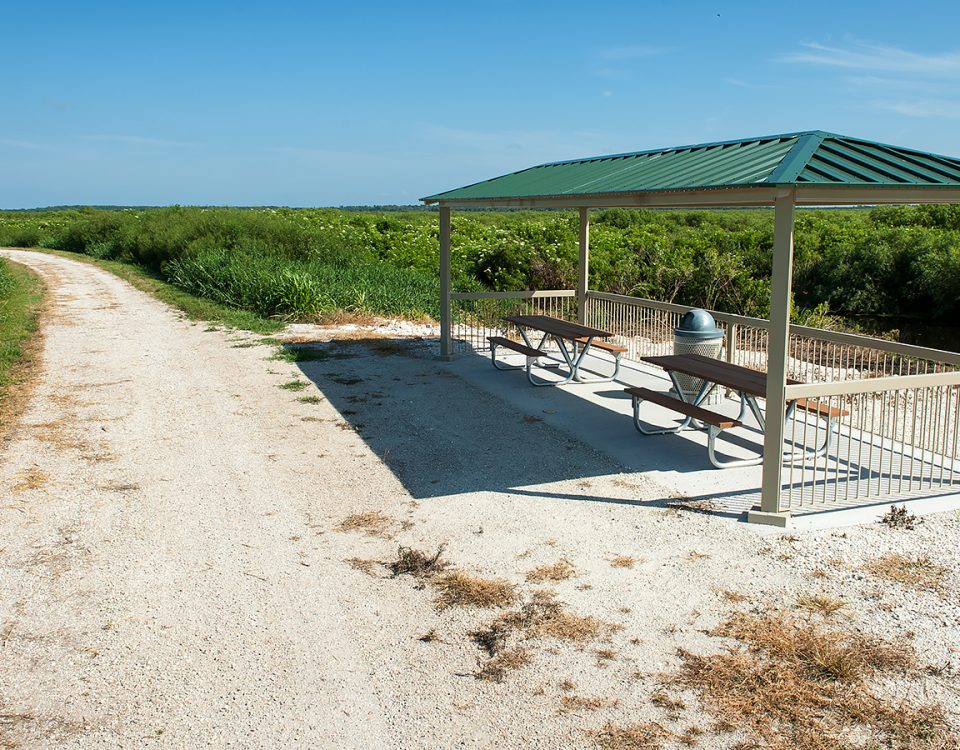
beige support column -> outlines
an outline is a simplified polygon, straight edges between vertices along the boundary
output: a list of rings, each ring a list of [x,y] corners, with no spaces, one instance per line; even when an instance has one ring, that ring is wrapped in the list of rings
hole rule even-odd
[[[451,338],[452,322],[451,297],[451,208],[442,205],[439,210],[440,214],[440,261],[439,265],[440,285],[440,321],[441,325],[440,344],[440,353],[442,358],[449,358],[452,354],[452,342]]]
[[[578,277],[577,292],[578,318],[579,323],[585,325],[587,314],[587,293],[589,286],[589,208],[580,207],[579,252]]]
[[[760,512],[752,511],[748,513],[748,521],[786,526],[789,519],[789,512],[781,512],[780,502],[784,432],[784,419],[787,360],[790,326],[790,311],[792,276],[795,190],[791,189],[777,195],[775,206],[774,248],[771,284],[771,304],[768,349],[765,433]]]

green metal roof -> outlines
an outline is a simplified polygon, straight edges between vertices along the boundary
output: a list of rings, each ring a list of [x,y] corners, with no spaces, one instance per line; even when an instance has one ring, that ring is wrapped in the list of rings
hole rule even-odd
[[[918,187],[960,187],[960,159],[932,154],[821,131],[803,132],[548,163],[421,199],[429,204],[441,201],[488,201],[661,191],[678,191],[729,188],[815,185],[822,186]]]

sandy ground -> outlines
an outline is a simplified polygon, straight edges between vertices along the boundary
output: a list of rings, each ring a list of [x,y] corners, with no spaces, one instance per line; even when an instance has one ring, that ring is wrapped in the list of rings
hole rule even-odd
[[[820,593],[843,600],[845,628],[910,641],[933,670],[928,678],[889,683],[891,698],[941,702],[957,722],[960,627],[960,518],[954,513],[930,516],[913,532],[879,525],[772,537],[715,517],[669,507],[673,494],[563,433],[464,382],[434,357],[431,344],[385,339],[320,344],[319,361],[293,363],[271,359],[277,348],[255,336],[198,325],[93,266],[38,253],[3,251],[42,274],[51,294],[41,377],[21,426],[9,437],[0,466],[0,747],[449,748],[594,748],[590,732],[604,725],[656,721],[679,730],[710,723],[695,704],[675,721],[651,702],[657,673],[678,667],[677,648],[716,653],[724,644],[703,632],[739,609],[793,607],[799,595]],[[469,634],[491,620],[497,610],[434,606],[435,589],[356,560],[391,561],[400,544],[432,551],[443,542],[445,558],[469,574],[506,578],[525,597],[549,587],[570,611],[618,626],[583,644],[539,637],[526,643],[531,659],[499,683],[476,678],[485,657]],[[889,551],[926,558],[945,568],[945,587],[937,592],[883,582],[863,571],[863,563]],[[385,516],[378,533],[337,530],[344,517],[369,510]],[[526,580],[529,570],[567,559],[572,577],[541,583]],[[737,735],[707,735],[697,747],[728,748]],[[298,338],[332,335],[298,326]],[[279,387],[295,379],[306,386],[297,392]],[[616,557],[634,558],[633,566],[615,567]],[[564,704],[564,695],[599,699]]]

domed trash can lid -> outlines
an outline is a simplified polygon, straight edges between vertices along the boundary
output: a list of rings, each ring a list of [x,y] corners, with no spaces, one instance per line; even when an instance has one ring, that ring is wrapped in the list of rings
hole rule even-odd
[[[688,311],[683,317],[679,326],[674,329],[676,338],[688,340],[704,341],[723,338],[723,330],[718,328],[712,315],[704,309],[695,308]]]

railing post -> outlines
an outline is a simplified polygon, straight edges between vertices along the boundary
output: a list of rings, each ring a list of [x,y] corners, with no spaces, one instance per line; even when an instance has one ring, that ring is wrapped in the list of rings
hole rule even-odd
[[[584,207],[579,209],[579,259],[577,293],[578,318],[579,324],[586,325],[587,311],[587,293],[589,285],[589,209]]]
[[[735,350],[738,333],[738,325],[734,323],[727,323],[725,334],[725,361],[735,365]],[[727,388],[725,396],[729,397],[733,391]]]
[[[738,325],[734,323],[728,323],[726,328],[725,337],[725,360],[729,363],[735,363],[736,345],[738,334]]]
[[[781,504],[781,484],[785,426],[784,421],[788,343],[790,332],[790,312],[792,277],[795,189],[790,189],[777,196],[775,204],[775,217],[770,320],[768,340],[768,358],[766,396],[766,412],[760,510],[748,512],[748,521],[786,526],[789,518],[789,512],[783,512]]]
[[[441,325],[440,342],[440,354],[442,358],[449,358],[452,354],[452,339],[451,335],[452,325],[451,292],[451,209],[447,206],[441,206],[439,210],[440,216],[440,258],[439,265],[440,287],[440,321]]]

